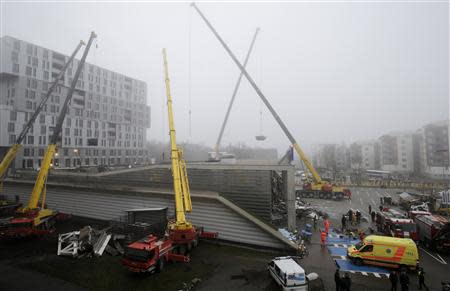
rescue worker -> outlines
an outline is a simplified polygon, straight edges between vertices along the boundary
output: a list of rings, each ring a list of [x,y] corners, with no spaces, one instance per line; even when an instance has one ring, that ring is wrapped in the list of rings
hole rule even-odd
[[[391,284],[391,291],[397,291],[397,288],[398,276],[395,270],[392,270],[389,275],[389,279]]]
[[[317,228],[317,224],[318,216],[315,212],[313,215],[313,220],[314,230],[318,229]]]
[[[329,232],[330,223],[328,219],[329,218],[325,218],[324,222],[325,232],[327,235]]]
[[[357,212],[353,212],[352,215],[352,224],[353,226],[356,225],[357,218],[356,213]]]
[[[359,238],[362,242],[364,240],[365,236],[365,235],[364,231],[360,231],[359,234]]]
[[[353,215],[353,210],[351,209],[349,209],[348,214],[348,219],[349,223],[351,223]]]
[[[321,247],[324,247],[325,245],[325,243],[327,235],[325,231],[324,230],[320,232],[322,233],[320,235],[321,241]]]
[[[349,273],[345,273],[345,275],[343,279],[342,280],[342,290],[345,291],[350,291],[351,285],[352,281],[351,283],[351,277],[350,279]]]
[[[343,213],[341,220],[341,232],[343,233],[346,228],[346,224],[347,220],[345,215]]]
[[[405,272],[407,271],[402,271],[400,275],[400,279],[401,291],[408,291],[409,285],[409,278],[407,273]]]
[[[424,271],[422,267],[420,267],[418,271],[419,287],[420,291],[422,288],[422,286],[425,287],[426,290],[430,290],[429,289],[426,285],[424,281],[425,278],[424,277],[425,272]]]
[[[368,210],[369,208],[369,213],[372,213],[372,208],[370,204],[369,203]]]
[[[371,219],[372,223],[375,222],[375,218],[376,214],[375,211],[372,211],[371,214]]]
[[[358,210],[357,210],[355,215],[356,217],[356,223],[359,225],[361,221],[361,212]]]
[[[335,283],[336,287],[336,291],[342,291],[342,278],[340,276],[339,269],[336,269],[334,276]]]

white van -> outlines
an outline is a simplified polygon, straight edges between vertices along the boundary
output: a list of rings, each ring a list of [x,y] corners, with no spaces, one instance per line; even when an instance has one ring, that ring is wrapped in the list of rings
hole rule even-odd
[[[274,279],[282,288],[282,290],[289,291],[308,291],[309,281],[304,270],[292,257],[276,257],[268,263],[268,269],[269,273]]]

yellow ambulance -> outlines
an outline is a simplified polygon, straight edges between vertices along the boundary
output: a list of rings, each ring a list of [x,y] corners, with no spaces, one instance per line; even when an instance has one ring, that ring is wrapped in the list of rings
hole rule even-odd
[[[405,269],[416,269],[419,263],[419,258],[417,246],[412,239],[404,238],[399,238],[383,236],[369,235],[363,241],[355,245],[350,246],[347,250],[347,255],[350,260],[357,265],[368,264],[386,267]]]

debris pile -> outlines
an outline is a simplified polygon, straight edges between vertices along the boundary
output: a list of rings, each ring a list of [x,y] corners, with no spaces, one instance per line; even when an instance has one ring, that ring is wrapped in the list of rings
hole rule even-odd
[[[68,256],[80,258],[81,257],[97,257],[102,256],[104,252],[114,256],[121,254],[123,254],[124,250],[122,244],[126,237],[124,235],[111,233],[110,228],[99,230],[95,229],[90,226],[86,226],[79,230],[58,235],[58,245],[57,256]]]
[[[304,201],[302,201],[298,196],[295,203],[296,213],[296,214],[298,217],[310,215],[309,214],[314,211],[314,208],[308,203]]]

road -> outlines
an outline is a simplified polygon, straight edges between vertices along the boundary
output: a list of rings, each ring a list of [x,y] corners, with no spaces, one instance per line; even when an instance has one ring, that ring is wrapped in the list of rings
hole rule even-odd
[[[362,223],[361,228],[366,229],[370,226],[369,205],[375,210],[379,207],[380,197],[387,194],[391,195],[394,201],[398,199],[398,193],[402,190],[390,189],[364,188],[352,188],[352,200],[335,201],[316,199],[304,199],[312,205],[322,208],[329,215],[332,227],[340,228],[340,217],[350,209],[359,209],[367,219],[368,222]],[[426,275],[426,282],[429,286],[431,290],[441,290],[441,280],[450,280],[450,256],[446,255],[438,254],[429,250],[419,247],[420,265],[424,268]],[[318,231],[313,234],[312,244],[310,247],[310,258],[304,261],[309,270],[313,270],[321,275],[328,290],[333,289],[333,273],[336,268],[331,257],[329,250],[320,248],[319,243],[320,241]],[[370,290],[389,290],[389,280],[382,274],[372,274],[365,272],[360,273],[356,272],[351,275],[354,284],[355,290],[362,290],[365,288],[370,288]],[[418,290],[417,279],[414,274],[410,274],[410,290]],[[305,222],[299,221],[300,224]]]

